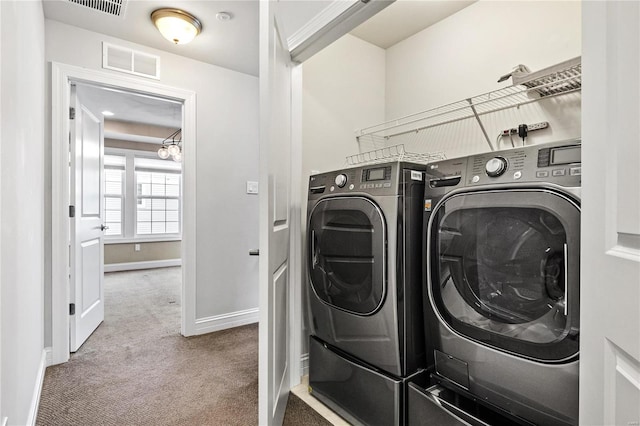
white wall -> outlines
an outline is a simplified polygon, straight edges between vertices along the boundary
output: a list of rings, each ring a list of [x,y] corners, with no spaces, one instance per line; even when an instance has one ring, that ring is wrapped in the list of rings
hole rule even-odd
[[[339,169],[345,167],[345,157],[359,153],[355,133],[356,129],[384,120],[385,104],[385,50],[350,35],[346,35],[318,53],[303,64],[302,159],[302,201],[301,206],[302,222],[302,234],[305,235],[306,229],[308,178],[314,172],[322,172]],[[306,263],[303,256],[302,269],[303,298],[306,302]],[[302,353],[307,353],[306,325],[307,313],[306,305],[303,314],[305,325]],[[304,243],[302,253],[306,252]]]
[[[303,166],[304,198],[306,198],[306,184],[311,171],[328,171],[337,169],[345,166],[345,157],[358,153],[358,146],[355,136],[355,130],[384,120],[385,114],[385,50],[347,34],[308,60],[303,65]]]
[[[1,14],[1,112],[2,122],[0,151],[1,237],[0,284],[1,341],[0,422],[7,416],[10,425],[24,425],[33,420],[35,412],[34,395],[39,388],[43,363],[43,285],[44,263],[44,138],[45,116],[44,20],[41,2],[7,1],[0,2]]]
[[[581,6],[579,1],[516,1],[506,2],[481,0],[442,21],[387,49],[386,68],[386,120],[393,119],[505,87],[512,82],[497,83],[498,78],[519,64],[524,64],[534,71],[581,55]],[[550,129],[531,133],[528,143],[536,143],[580,137],[580,95],[576,94],[482,117],[492,143],[502,128],[512,128],[521,123],[550,121]],[[489,150],[476,122],[470,121],[443,126],[421,137],[390,139],[390,144],[402,142],[421,152],[444,150],[449,158]]]
[[[46,60],[94,69],[101,69],[102,40],[161,56],[161,83],[174,87],[195,91],[197,99],[197,140],[183,143],[197,143],[196,197],[197,201],[196,319],[205,319],[235,312],[258,309],[258,259],[248,255],[249,250],[258,247],[258,196],[246,194],[246,180],[258,180],[258,78],[157,50],[46,19]],[[51,153],[49,148],[45,161],[50,162]],[[208,321],[201,324],[206,328]]]

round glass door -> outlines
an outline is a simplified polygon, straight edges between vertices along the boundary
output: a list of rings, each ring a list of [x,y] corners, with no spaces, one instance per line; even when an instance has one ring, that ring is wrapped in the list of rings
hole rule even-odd
[[[322,199],[314,208],[309,216],[308,237],[308,267],[311,286],[316,296],[325,303],[342,310],[361,315],[373,314],[381,306],[385,293],[385,279],[386,243],[385,226],[381,211],[371,200],[360,197]]]
[[[454,195],[448,198],[433,212],[430,224],[430,294],[440,316],[457,332],[496,348],[543,361],[561,361],[574,355],[578,352],[579,308],[579,251],[580,213],[577,204],[566,197],[551,191],[511,190],[507,191],[488,191]]]

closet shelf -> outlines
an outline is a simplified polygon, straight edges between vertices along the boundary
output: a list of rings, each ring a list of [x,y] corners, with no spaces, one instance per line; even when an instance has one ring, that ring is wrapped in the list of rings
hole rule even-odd
[[[480,117],[484,115],[558,96],[576,92],[581,90],[581,58],[577,57],[545,69],[523,75],[513,76],[513,85],[483,94],[427,110],[415,113],[393,120],[355,131],[358,144],[364,140],[386,143],[392,138],[410,133],[416,133],[426,129],[475,117],[493,151],[491,141],[485,130]]]
[[[426,164],[434,161],[446,159],[444,152],[420,153],[407,152],[403,144],[401,144],[349,156],[346,157],[346,162],[348,166],[376,164],[385,162],[398,161],[404,161],[422,164]]]

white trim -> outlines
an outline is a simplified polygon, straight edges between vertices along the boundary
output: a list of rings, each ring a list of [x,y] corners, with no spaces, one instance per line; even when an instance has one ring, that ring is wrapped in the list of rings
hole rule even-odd
[[[301,371],[300,356],[302,350],[303,316],[302,307],[304,306],[302,286],[304,282],[302,270],[302,234],[301,215],[296,213],[301,211],[302,175],[302,94],[303,80],[302,66],[292,66],[291,73],[291,149],[290,195],[291,203],[290,209],[289,274],[290,292],[289,303],[290,321],[289,325],[291,332],[290,336],[289,357],[291,364],[289,378],[289,387],[292,388],[300,383],[300,375],[294,373]]]
[[[69,275],[69,222],[68,218],[69,188],[68,146],[69,122],[67,115],[70,102],[69,81],[76,81],[121,88],[125,90],[147,93],[183,102],[183,140],[187,142],[183,146],[183,213],[182,256],[183,270],[181,331],[183,335],[192,335],[195,328],[196,258],[196,199],[196,93],[192,91],[166,86],[154,81],[142,79],[133,76],[83,68],[55,62],[51,62],[52,142],[52,305],[52,364],[66,362],[69,358],[69,325],[68,306],[70,302]]]
[[[166,260],[145,261],[133,262],[128,262],[108,264],[104,264],[104,272],[114,272],[123,271],[138,270],[160,268],[166,267],[181,266],[182,264],[181,259],[168,259]]]
[[[355,4],[359,3],[361,0],[346,0],[344,1],[335,1],[331,3],[324,9],[293,34],[287,38],[287,44],[290,51],[292,51],[314,35],[319,32],[333,21],[339,16],[345,12]]]
[[[203,334],[226,329],[259,322],[259,308],[254,308],[246,310],[233,312],[225,314],[202,318],[195,321],[196,325],[195,329],[197,334]]]
[[[342,0],[333,2],[290,37],[286,40],[293,62],[299,63],[303,62],[377,13],[391,4],[394,0],[373,0],[365,2],[365,0]]]
[[[47,355],[47,351],[43,350],[41,355],[41,359],[36,378],[36,381],[33,395],[26,424],[30,426],[34,426],[37,418],[38,409],[45,375]]]
[[[300,367],[301,365],[300,373],[300,377],[308,376],[309,372],[309,353],[305,353],[300,356]]]
[[[130,134],[118,132],[110,131],[104,131],[104,138],[107,139],[135,142],[146,143],[156,145],[161,145],[165,139],[161,137],[156,137],[140,135]]]
[[[46,356],[46,366],[50,366],[53,365],[53,356],[52,349],[51,347],[47,347],[43,350],[45,350]]]

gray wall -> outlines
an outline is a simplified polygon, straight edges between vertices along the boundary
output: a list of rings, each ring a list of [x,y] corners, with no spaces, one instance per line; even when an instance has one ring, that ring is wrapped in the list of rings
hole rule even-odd
[[[258,81],[256,77],[240,73],[53,21],[46,19],[46,60],[94,69],[101,69],[103,41],[161,56],[161,84],[195,91],[197,95],[196,137],[197,157],[196,226],[198,230],[196,244],[196,295],[197,299],[196,318],[203,318],[256,308],[258,304],[258,259],[248,256],[249,249],[258,247],[258,196],[245,194],[246,180],[258,180]],[[52,153],[48,148],[45,161],[50,162]]]
[[[45,73],[44,19],[41,2],[5,1],[0,2],[1,27],[0,72],[1,111],[0,180],[1,255],[0,266],[0,423],[7,417],[9,425],[23,425],[33,420],[30,416],[30,409],[44,364],[43,351],[43,299],[45,199],[44,181]]]

